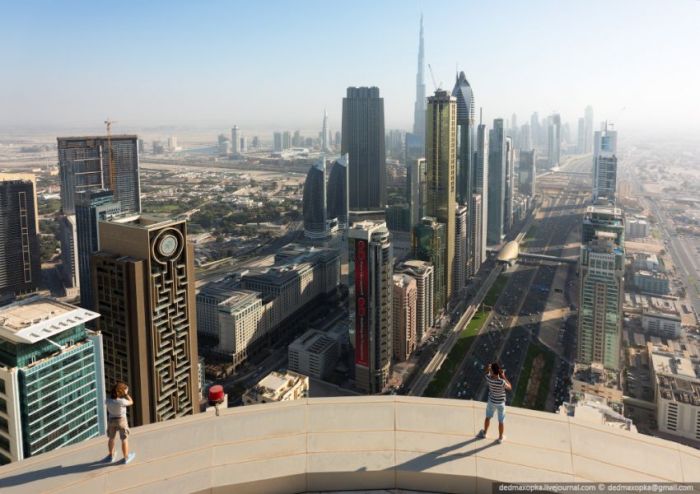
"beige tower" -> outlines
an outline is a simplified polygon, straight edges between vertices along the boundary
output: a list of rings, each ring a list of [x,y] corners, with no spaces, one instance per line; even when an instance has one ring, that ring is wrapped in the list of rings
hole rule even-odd
[[[416,348],[417,304],[417,285],[416,280],[407,274],[393,274],[393,350],[394,358],[398,361],[403,361],[407,360]]]
[[[102,316],[98,326],[103,335],[104,347],[105,381],[108,388],[116,381],[123,381],[128,384],[135,403],[130,413],[133,425],[141,425],[191,414],[199,412],[198,367],[193,252],[192,245],[187,243],[186,221],[182,220],[158,220],[141,216],[130,222],[100,222],[99,231],[101,251],[93,255],[91,263],[95,304]]]
[[[446,288],[446,300],[450,299],[453,286],[453,268],[455,253],[455,242],[456,228],[455,221],[456,199],[456,141],[457,119],[457,100],[444,90],[437,90],[433,96],[429,97],[426,118],[426,135],[427,185],[426,216],[434,217],[440,223],[445,224],[446,230],[444,277]]]

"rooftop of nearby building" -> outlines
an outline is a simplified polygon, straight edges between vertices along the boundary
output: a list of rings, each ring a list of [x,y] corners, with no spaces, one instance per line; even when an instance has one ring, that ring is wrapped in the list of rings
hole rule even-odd
[[[230,296],[221,302],[219,305],[220,310],[233,311],[239,310],[247,307],[257,299],[260,297],[260,293],[250,290],[237,289],[230,292]]]
[[[700,481],[700,451],[681,444],[557,414],[507,407],[506,443],[495,443],[495,430],[490,430],[486,440],[475,437],[483,422],[485,404],[471,401],[394,396],[360,396],[354,397],[305,399],[222,410],[219,416],[211,412],[131,429],[130,446],[137,456],[129,465],[99,463],[106,453],[106,438],[96,438],[0,468],[0,489],[3,494],[117,492],[133,494],[159,492],[170,494],[228,492],[242,494],[266,492],[287,493],[351,490],[408,489],[414,491],[491,494],[494,482],[661,482],[684,483]]]
[[[322,331],[311,328],[289,345],[289,350],[306,351],[316,354],[322,354],[330,347],[336,344],[337,339],[329,335]]]
[[[681,354],[674,352],[661,346],[657,346],[650,343],[650,355],[655,373],[696,378],[697,377],[692,361]]]
[[[574,368],[572,379],[594,385],[598,384],[613,389],[620,389],[620,384],[619,373],[606,370],[602,365],[595,363],[589,365],[577,364]]]
[[[68,330],[79,324],[83,324],[99,317],[97,313],[46,297],[34,296],[0,308],[0,337],[18,343],[32,344]]]
[[[573,402],[565,403],[560,406],[559,413],[572,417],[576,417],[579,420],[587,422],[606,425],[628,431],[637,432],[636,428],[630,419],[626,418],[606,402],[605,398],[589,394],[584,394],[584,396]]]

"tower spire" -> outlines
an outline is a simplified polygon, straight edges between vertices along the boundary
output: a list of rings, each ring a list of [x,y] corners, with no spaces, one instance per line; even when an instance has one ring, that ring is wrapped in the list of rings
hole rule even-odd
[[[424,38],[423,15],[421,12],[420,22],[418,55],[416,81],[416,97],[414,107],[414,118],[413,133],[422,143],[425,138],[425,123],[426,97],[424,75],[425,64],[424,55]]]

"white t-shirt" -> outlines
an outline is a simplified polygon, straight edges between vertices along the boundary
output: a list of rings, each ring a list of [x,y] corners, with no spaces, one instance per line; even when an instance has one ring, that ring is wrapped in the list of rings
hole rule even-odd
[[[126,408],[129,404],[128,400],[124,398],[116,398],[118,399],[107,398],[105,402],[106,404],[108,414],[108,418],[117,418],[126,417]]]

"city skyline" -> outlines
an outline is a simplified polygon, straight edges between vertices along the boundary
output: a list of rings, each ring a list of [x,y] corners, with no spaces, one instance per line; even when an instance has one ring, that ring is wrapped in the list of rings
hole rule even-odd
[[[440,6],[386,2],[372,7],[374,16],[365,19],[361,6],[342,13],[344,24],[362,23],[367,33],[363,39],[344,40],[335,36],[339,8],[319,9],[317,3],[260,5],[214,3],[198,6],[153,3],[139,8],[140,16],[131,16],[129,8],[109,13],[114,28],[106,27],[104,15],[92,9],[63,9],[42,2],[6,9],[7,26],[1,21],[3,46],[22,47],[6,55],[9,76],[0,81],[0,106],[7,109],[0,118],[0,130],[52,128],[99,128],[106,115],[119,121],[119,131],[129,132],[144,126],[230,126],[235,122],[242,128],[266,130],[282,126],[319,127],[318,114],[327,107],[330,129],[340,128],[342,94],[347,86],[378,86],[386,99],[387,128],[412,129],[418,28],[421,11],[424,15],[426,63],[431,65],[437,84],[447,89],[456,70],[463,70],[478,91],[486,122],[515,112],[525,120],[533,110],[545,115],[558,111],[566,122],[575,122],[587,104],[593,104],[598,119],[607,119],[630,132],[639,131],[649,119],[666,128],[693,132],[697,107],[682,98],[700,83],[700,70],[687,62],[699,40],[692,21],[700,12],[698,2],[678,2],[665,6],[651,2],[636,3],[635,17],[629,16],[625,5],[605,5],[605,22],[599,22],[599,9],[587,2],[556,9],[547,2],[508,5],[510,22],[502,22],[496,9],[474,3],[450,6],[451,15],[444,19],[433,14]],[[236,14],[230,30],[209,29],[208,22],[233,8]],[[116,73],[102,70],[86,60],[102,59],[105,54],[121,67]],[[81,22],[80,36],[60,29],[66,15]],[[506,65],[521,76],[515,86],[500,76],[499,65]],[[274,57],[280,46],[288,46],[293,39],[297,57]],[[465,53],[454,48],[454,39],[463,37],[465,46],[488,46]],[[325,82],[309,84],[304,74],[323,70]],[[316,43],[316,36],[325,32],[334,43]],[[270,106],[261,106],[252,95],[265,95]],[[46,50],[48,39],[59,40],[56,51]],[[434,89],[429,72],[425,78],[428,93]],[[278,91],[279,76],[285,79],[286,91]],[[223,63],[235,47],[235,62]],[[48,70],[57,75],[49,79],[38,75]],[[31,33],[19,29],[31,20]],[[597,36],[590,36],[590,25],[596,25]],[[561,49],[552,49],[553,43],[561,43]],[[89,57],[97,49],[101,57]],[[496,38],[500,43],[483,43]]]

